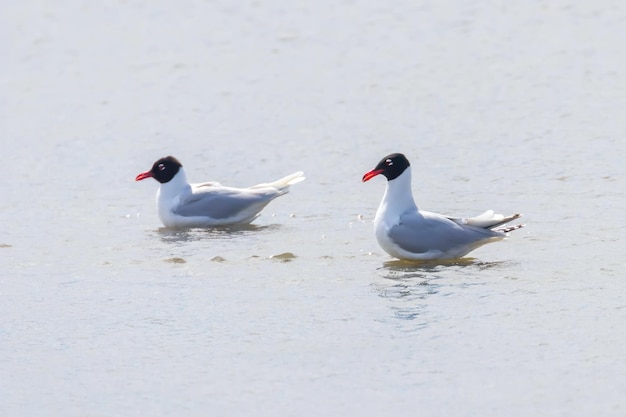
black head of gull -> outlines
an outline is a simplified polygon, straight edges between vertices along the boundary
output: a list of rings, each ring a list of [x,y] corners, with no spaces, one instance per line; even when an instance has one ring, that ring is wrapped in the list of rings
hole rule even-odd
[[[179,171],[182,167],[182,165],[174,156],[166,156],[168,157],[161,158],[155,162],[150,170],[139,174],[136,178],[136,182],[150,177],[163,184],[169,182]]]
[[[380,174],[386,177],[388,181],[394,180],[402,174],[410,165],[408,160],[402,153],[395,153],[388,155],[381,160],[374,169],[368,172],[363,176],[362,181],[365,182]]]

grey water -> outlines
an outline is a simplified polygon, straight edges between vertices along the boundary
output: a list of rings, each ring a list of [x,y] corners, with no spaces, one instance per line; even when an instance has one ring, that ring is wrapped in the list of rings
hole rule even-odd
[[[2,151],[0,192],[0,416],[326,416],[330,415],[459,416],[622,416],[626,411],[626,288],[625,221],[626,4],[618,1],[439,2],[419,1],[123,1],[97,2],[24,0],[0,5],[0,147]],[[377,246],[371,224],[385,186],[383,177],[361,184],[361,176],[390,152],[404,152],[412,162],[414,194],[419,207],[451,215],[472,216],[490,208],[505,214],[523,212],[526,226],[505,241],[485,246],[451,263],[411,264],[392,259]],[[308,179],[274,201],[250,227],[208,230],[166,230],[155,212],[156,181],[135,182],[133,178],[165,154],[181,159],[191,182],[214,180],[233,186],[249,186],[304,169]]]

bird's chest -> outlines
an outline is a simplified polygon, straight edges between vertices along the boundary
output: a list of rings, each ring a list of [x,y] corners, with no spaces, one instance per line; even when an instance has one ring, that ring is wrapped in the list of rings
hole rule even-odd
[[[163,223],[167,225],[172,225],[175,223],[175,219],[178,217],[175,213],[176,209],[179,205],[181,200],[181,195],[170,195],[159,190],[156,196],[156,202],[159,216]]]
[[[167,193],[162,191],[163,190],[158,190],[156,196],[156,201],[159,211],[164,210],[173,210],[180,204],[181,196],[179,195]]]
[[[387,205],[381,205],[378,210],[374,222],[374,227],[375,235],[380,245],[386,250],[391,249],[392,243],[389,238],[389,230],[400,223],[400,215],[392,210],[388,210]]]
[[[387,231],[392,227],[400,223],[400,219],[401,215],[405,210],[400,210],[393,205],[388,204],[388,202],[385,198],[381,203],[376,213],[374,221],[374,225],[376,233]]]

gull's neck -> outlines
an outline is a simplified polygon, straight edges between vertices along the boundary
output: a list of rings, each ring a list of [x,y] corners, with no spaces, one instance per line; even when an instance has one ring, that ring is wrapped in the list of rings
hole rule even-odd
[[[387,184],[384,195],[378,210],[377,215],[384,213],[385,216],[399,216],[408,211],[413,211],[418,210],[412,194],[411,181],[411,167],[409,166],[401,175],[394,179],[387,182]]]
[[[181,166],[178,173],[169,181],[160,185],[159,189],[159,193],[157,198],[173,198],[179,196],[183,193],[191,189],[191,187],[187,180],[186,174],[183,168]]]

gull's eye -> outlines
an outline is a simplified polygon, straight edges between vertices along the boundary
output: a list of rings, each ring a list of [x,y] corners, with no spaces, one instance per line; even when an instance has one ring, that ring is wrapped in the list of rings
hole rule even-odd
[[[387,166],[392,166],[393,164],[393,163],[392,159],[386,159],[385,162]]]
[[[159,164],[158,167],[159,171],[164,171],[166,168],[164,164]]]

